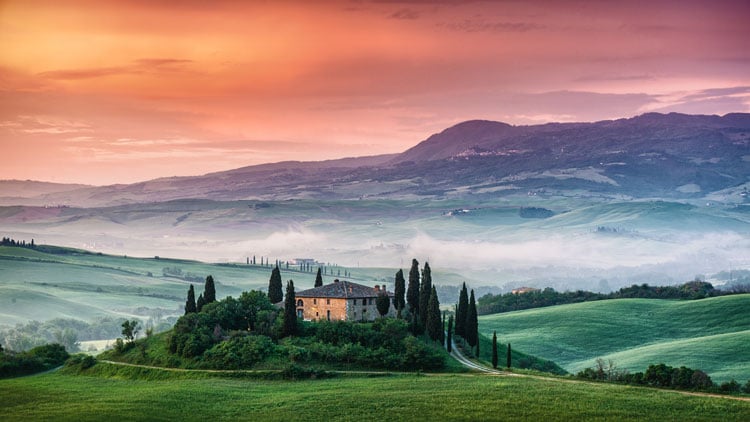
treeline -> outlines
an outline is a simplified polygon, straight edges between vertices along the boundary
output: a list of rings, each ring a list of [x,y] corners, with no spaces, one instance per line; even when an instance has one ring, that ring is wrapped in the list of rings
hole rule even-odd
[[[51,343],[61,344],[70,354],[80,350],[80,341],[112,339],[120,335],[122,323],[127,320],[120,318],[105,317],[98,320],[90,322],[74,319],[57,318],[43,322],[31,321],[25,324],[18,324],[12,328],[0,330],[0,345],[6,349],[20,352]],[[156,333],[170,328],[175,321],[170,318],[157,324],[148,324]]]
[[[7,351],[0,347],[0,378],[3,378],[27,375],[52,369],[63,364],[70,356],[62,345],[58,344],[49,344],[33,348],[25,352],[17,352]]]
[[[17,241],[14,239],[7,237],[3,237],[0,242],[0,246],[19,247],[26,247],[32,249],[36,246],[33,239],[28,243],[24,240]]]
[[[741,392],[750,393],[750,380],[743,386],[733,379],[718,385],[713,382],[708,374],[698,369],[693,369],[683,366],[676,368],[662,363],[649,365],[645,372],[630,373],[626,370],[619,370],[611,360],[606,362],[602,359],[597,359],[595,366],[579,372],[575,377],[583,379],[662,388],[711,392],[718,393],[737,393]]]
[[[559,305],[601,300],[629,298],[667,299],[693,300],[735,293],[715,289],[711,283],[696,280],[684,284],[673,286],[651,286],[647,284],[637,285],[622,288],[618,291],[606,294],[579,290],[570,292],[558,292],[551,288],[518,294],[508,293],[500,295],[487,294],[478,299],[478,314],[483,315]]]

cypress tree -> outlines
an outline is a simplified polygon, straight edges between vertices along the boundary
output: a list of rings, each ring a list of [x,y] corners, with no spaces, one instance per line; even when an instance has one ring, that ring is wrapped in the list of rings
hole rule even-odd
[[[511,367],[511,345],[512,344],[508,343],[507,348],[507,354],[506,358],[507,362],[507,368],[510,369]]]
[[[394,299],[394,305],[397,311],[397,315],[400,319],[401,313],[405,306],[405,280],[403,274],[403,270],[399,269],[395,276]]]
[[[420,287],[419,308],[419,314],[422,328],[427,326],[429,301],[430,300],[432,287],[431,271],[429,263],[425,262],[424,268],[422,272],[422,279]]]
[[[201,312],[204,305],[206,304],[203,294],[200,294],[196,302],[196,308],[197,312]]]
[[[406,294],[406,298],[410,313],[414,316],[419,310],[419,300],[420,296],[419,291],[419,264],[417,260],[413,258],[409,275],[408,286]]]
[[[376,308],[381,317],[385,317],[390,309],[391,300],[387,292],[382,292],[377,296],[376,301]]]
[[[216,294],[215,285],[213,277],[210,275],[206,278],[203,296],[205,304],[212,303],[216,301]]]
[[[447,349],[448,353],[452,353],[452,341],[453,321],[453,316],[451,315],[448,320],[447,337]]]
[[[465,337],[465,323],[468,311],[468,294],[465,281],[460,292],[458,305],[456,310],[455,327],[455,334],[462,337]]]
[[[428,306],[426,310],[426,313],[428,317],[426,321],[426,327],[428,336],[434,341],[440,340],[441,333],[443,330],[440,313],[438,296],[435,287],[432,285],[430,295],[428,301]]]
[[[493,368],[497,368],[498,361],[498,357],[497,340],[496,331],[493,331],[492,346],[492,362]]]
[[[293,282],[293,280],[289,280],[287,284],[284,312],[283,331],[283,336],[288,336],[296,334],[297,328],[296,300]]]
[[[319,287],[323,286],[323,281],[321,272],[321,268],[319,267],[317,271],[317,274],[315,280],[314,287]]]
[[[279,268],[275,267],[272,272],[269,282],[268,293],[268,297],[272,304],[281,302],[283,299],[282,282]]]
[[[464,325],[465,333],[464,337],[471,347],[475,347],[478,343],[478,321],[476,308],[475,297],[473,289],[471,291],[466,321]]]
[[[442,320],[440,334],[440,340],[441,344],[445,349],[445,336],[446,320],[446,316],[444,311],[442,315]]]
[[[194,292],[194,288],[192,284],[191,284],[188,291],[186,303],[185,308],[185,314],[191,313],[195,313],[197,311]]]

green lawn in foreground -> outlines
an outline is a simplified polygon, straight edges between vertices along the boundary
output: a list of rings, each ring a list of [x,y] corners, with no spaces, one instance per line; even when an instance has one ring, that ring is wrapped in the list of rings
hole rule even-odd
[[[677,367],[682,365],[707,372],[716,383],[734,378],[743,383],[750,379],[750,316],[750,295],[745,294],[690,301],[635,299],[608,300],[489,315],[480,317],[480,332],[491,337],[493,329],[498,332],[498,342],[511,342],[512,346],[536,356],[554,361],[567,370],[574,373],[593,365],[596,358],[612,359],[618,367],[632,372],[645,370],[649,364],[663,363]]]
[[[546,420],[675,420],[738,421],[750,419],[750,403],[728,399],[686,396],[675,392],[615,385],[578,383],[502,376],[450,375],[422,376],[409,375],[373,378],[342,378],[301,381],[271,381],[212,378],[152,381],[92,377],[54,373],[16,379],[0,380],[0,412],[5,420],[302,420],[314,421],[335,420]]]

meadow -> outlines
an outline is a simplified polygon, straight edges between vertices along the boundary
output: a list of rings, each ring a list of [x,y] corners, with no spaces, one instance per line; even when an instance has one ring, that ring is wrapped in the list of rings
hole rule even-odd
[[[336,421],[401,420],[618,420],[742,421],[750,419],[750,402],[723,398],[689,396],[676,392],[636,387],[504,376],[468,375],[399,375],[375,377],[347,377],[301,381],[276,381],[224,378],[205,374],[175,373],[144,379],[134,379],[125,372],[120,375],[102,376],[71,375],[60,372],[0,381],[0,412],[6,420],[31,420],[194,420],[199,416],[203,420],[328,420]]]
[[[255,258],[258,265],[247,265],[243,263],[227,263],[213,264],[196,261],[162,258],[142,258],[91,253],[58,247],[60,253],[47,253],[25,248],[0,246],[0,326],[9,326],[34,320],[41,321],[57,318],[74,318],[90,321],[106,316],[143,319],[182,315],[189,282],[173,276],[164,276],[163,269],[169,267],[204,278],[210,274],[216,280],[218,297],[232,296],[237,297],[242,291],[267,289],[271,268],[267,266],[260,266],[260,257]],[[351,280],[371,284],[388,281],[392,283],[395,270],[371,268],[342,268],[352,274]],[[283,280],[294,279],[298,290],[313,287],[315,274],[281,266]],[[446,279],[458,283],[458,276],[446,273]],[[325,282],[331,282],[335,276],[328,274],[324,276]],[[203,282],[193,282],[200,291]]]
[[[684,366],[705,371],[718,383],[734,378],[742,384],[750,378],[750,320],[746,310],[750,308],[750,295],[746,294],[689,301],[639,299],[624,299],[582,303],[483,316],[479,323],[481,334],[492,337],[492,331],[497,331],[499,342],[511,344],[523,351],[542,358],[552,360],[573,374],[593,365],[596,358],[612,360],[617,367],[631,372],[644,371],[649,364],[663,363],[675,367]]]

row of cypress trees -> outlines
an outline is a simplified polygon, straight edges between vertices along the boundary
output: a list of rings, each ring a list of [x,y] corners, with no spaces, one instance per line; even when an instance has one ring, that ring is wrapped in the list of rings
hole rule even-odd
[[[478,319],[474,289],[471,290],[470,297],[467,291],[466,283],[463,283],[459,296],[459,301],[456,307],[455,334],[464,338],[471,347],[476,349],[476,354],[479,355]]]
[[[193,284],[190,284],[185,307],[185,314],[199,312],[201,312],[203,306],[216,301],[216,296],[215,283],[213,278],[210,274],[206,279],[204,287],[204,292],[200,294],[197,300],[195,298],[195,293]]]

